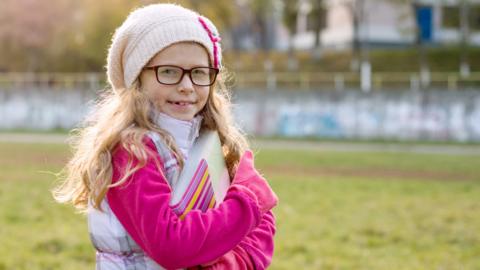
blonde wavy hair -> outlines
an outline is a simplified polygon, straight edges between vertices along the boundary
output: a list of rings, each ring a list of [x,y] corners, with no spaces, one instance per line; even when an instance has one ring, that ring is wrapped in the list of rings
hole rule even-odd
[[[55,200],[61,203],[72,203],[79,211],[83,212],[87,210],[89,202],[97,209],[102,210],[100,206],[109,188],[121,185],[136,171],[146,165],[148,157],[154,154],[145,147],[143,140],[148,131],[157,131],[175,155],[181,167],[183,167],[183,160],[180,151],[173,138],[164,130],[153,124],[150,118],[151,103],[137,80],[132,88],[122,89],[108,89],[101,95],[93,114],[84,120],[82,127],[72,131],[71,142],[74,154],[61,172],[59,177],[62,181],[52,192]],[[245,136],[235,125],[232,117],[230,96],[224,80],[229,74],[223,70],[217,81],[210,89],[206,105],[199,114],[203,116],[201,130],[217,130],[219,135],[229,174],[232,178],[240,158],[244,151],[249,147]],[[130,154],[130,160],[121,179],[112,185],[112,153],[119,144]],[[132,166],[133,160],[137,160],[135,168]]]

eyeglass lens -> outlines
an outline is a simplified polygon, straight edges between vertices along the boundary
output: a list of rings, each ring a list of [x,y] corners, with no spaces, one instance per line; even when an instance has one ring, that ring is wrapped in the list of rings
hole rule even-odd
[[[184,73],[188,72],[179,67],[173,66],[160,66],[157,70],[157,78],[160,83],[167,84],[176,84],[180,82],[183,77]],[[193,84],[200,86],[207,86],[211,85],[215,81],[217,73],[215,69],[206,67],[197,67],[190,70],[190,77]]]

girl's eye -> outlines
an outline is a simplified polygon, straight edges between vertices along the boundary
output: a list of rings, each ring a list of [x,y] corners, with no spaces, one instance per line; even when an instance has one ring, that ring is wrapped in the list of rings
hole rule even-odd
[[[161,74],[170,75],[174,75],[178,73],[178,70],[171,68],[163,68],[158,70],[158,72]]]
[[[205,75],[208,73],[203,69],[195,69],[194,71],[193,69],[193,74],[198,75]]]

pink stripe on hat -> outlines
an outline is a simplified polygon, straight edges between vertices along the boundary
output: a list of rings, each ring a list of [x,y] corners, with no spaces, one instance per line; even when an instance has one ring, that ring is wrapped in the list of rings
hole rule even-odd
[[[218,59],[218,54],[217,41],[218,43],[221,39],[220,37],[216,37],[209,28],[207,24],[203,19],[202,17],[198,17],[198,19],[207,32],[213,44],[213,46],[214,52],[213,50],[214,58],[214,66],[215,68],[219,68]]]

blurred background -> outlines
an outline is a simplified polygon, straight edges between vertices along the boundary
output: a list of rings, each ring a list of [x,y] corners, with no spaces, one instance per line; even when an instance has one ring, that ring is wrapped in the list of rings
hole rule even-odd
[[[281,202],[276,210],[278,231],[273,269],[480,269],[480,158],[480,0],[171,0],[201,13],[214,21],[221,33],[225,67],[231,74],[228,84],[232,91],[236,120],[249,135],[257,155],[257,165],[280,196]],[[0,269],[93,269],[95,255],[88,238],[85,219],[70,207],[55,204],[48,191],[57,183],[56,176],[71,155],[66,141],[68,134],[92,108],[99,92],[107,86],[105,74],[106,55],[112,35],[131,10],[142,5],[167,1],[103,0],[0,0],[0,171]]]
[[[251,0],[199,1],[176,1],[215,20],[220,30],[225,53],[225,66],[233,75],[230,84],[237,102],[241,105],[236,113],[245,130],[252,134],[266,136],[350,138],[413,140],[450,140],[463,142],[480,140],[480,101],[478,92],[480,82],[480,1],[326,0]],[[0,90],[0,129],[68,129],[74,127],[89,108],[87,101],[95,97],[98,90],[106,87],[105,72],[106,53],[113,33],[131,9],[154,1],[109,0],[101,1],[53,0],[49,1],[15,0],[1,0],[0,5]]]

